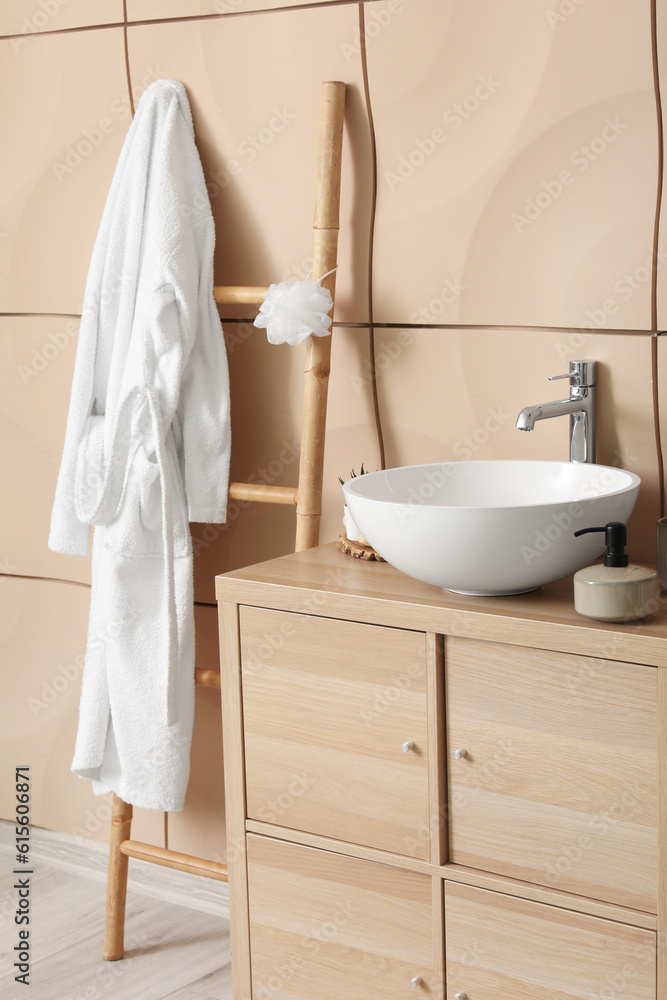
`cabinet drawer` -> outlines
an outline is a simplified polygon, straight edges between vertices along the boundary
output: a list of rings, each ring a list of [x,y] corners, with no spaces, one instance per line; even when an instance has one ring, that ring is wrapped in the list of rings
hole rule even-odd
[[[419,858],[429,858],[426,680],[426,640],[421,633],[247,607],[240,610],[247,811],[249,818]],[[415,745],[406,752],[401,749],[407,742]]]
[[[412,978],[422,977],[421,989],[433,1000],[442,1000],[442,987],[434,983],[434,926],[440,926],[433,912],[432,881],[429,876],[251,835],[247,837],[251,962],[254,1000],[339,1000],[362,997],[366,1000],[410,1000]]]
[[[656,912],[657,876],[657,754],[656,731],[657,669],[639,665],[479,641],[447,639],[445,656],[450,817],[450,860],[650,912]],[[457,749],[466,749],[466,756],[452,757]]]
[[[447,997],[453,997],[461,993],[475,1000],[498,1000],[507,996],[534,1000],[587,1000],[605,997],[626,997],[635,1000],[656,1000],[656,936],[653,932],[535,902],[518,899],[490,891],[447,882],[445,886],[445,932],[447,959]]]

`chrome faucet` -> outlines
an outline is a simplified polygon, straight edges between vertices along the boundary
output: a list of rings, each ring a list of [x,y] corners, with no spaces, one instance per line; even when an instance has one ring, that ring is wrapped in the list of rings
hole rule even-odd
[[[568,374],[552,376],[548,380],[570,378],[570,394],[569,398],[526,407],[519,413],[516,423],[516,428],[526,431],[532,431],[537,420],[568,414],[570,418],[570,462],[596,463],[596,419],[595,410],[596,388],[596,361],[590,360],[570,361]]]

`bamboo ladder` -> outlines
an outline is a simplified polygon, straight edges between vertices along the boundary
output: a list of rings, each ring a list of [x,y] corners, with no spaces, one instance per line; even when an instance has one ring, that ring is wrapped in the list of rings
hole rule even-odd
[[[296,507],[296,529],[295,552],[318,545],[321,512],[326,413],[331,347],[331,337],[310,337],[306,350],[304,396],[298,486],[294,488],[258,484],[230,483],[229,499],[291,505]],[[314,223],[313,278],[331,273],[320,282],[334,298],[339,222],[342,133],[345,96],[345,83],[326,82],[321,85],[316,158],[317,166]],[[133,807],[113,795],[105,922],[104,959],[111,961],[122,959],[124,952],[124,932],[128,861],[130,857],[225,882],[229,880],[226,865],[131,840],[130,835]],[[218,304],[261,305],[266,287],[216,286],[213,294]],[[220,671],[195,669],[195,681],[201,685],[220,689]]]

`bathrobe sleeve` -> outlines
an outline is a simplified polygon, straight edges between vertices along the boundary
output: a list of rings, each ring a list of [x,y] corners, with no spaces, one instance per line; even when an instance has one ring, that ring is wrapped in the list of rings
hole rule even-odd
[[[174,283],[180,318],[184,358],[177,412],[182,434],[182,466],[188,518],[192,522],[223,523],[226,517],[231,443],[230,398],[227,357],[222,328],[213,294],[213,268],[215,228],[202,167],[193,141],[186,139],[192,128],[189,118],[182,114],[176,116],[171,142],[181,147],[180,161],[185,165],[170,199],[179,208],[171,222],[170,235],[174,248],[170,259],[169,278]],[[191,280],[194,272],[198,280]]]
[[[202,303],[202,315],[193,347],[183,377],[179,407],[183,436],[184,481],[189,520],[193,522],[222,523],[226,520],[231,442],[229,403],[229,382],[226,352],[221,325],[212,296],[212,278],[211,274],[211,304]]]
[[[173,422],[178,428],[180,460],[188,518],[192,522],[222,523],[226,517],[231,440],[230,423],[230,400],[227,358],[222,328],[213,296],[212,256],[211,267],[203,269],[201,282],[179,281],[179,275],[191,273],[172,258],[166,281],[154,294],[151,311],[146,318],[147,342],[153,343],[152,359],[147,366],[154,374],[151,380],[159,394],[161,414],[165,427]],[[189,232],[183,232],[183,241],[177,257],[184,253],[191,238],[200,253],[208,243],[212,255],[213,231],[212,218],[210,226],[198,226]],[[180,369],[178,377],[175,370],[177,363]]]

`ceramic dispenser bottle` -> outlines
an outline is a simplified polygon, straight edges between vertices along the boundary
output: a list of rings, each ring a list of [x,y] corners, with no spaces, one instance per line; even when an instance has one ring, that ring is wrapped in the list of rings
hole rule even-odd
[[[655,612],[658,606],[659,584],[657,572],[649,567],[630,564],[625,549],[627,538],[626,525],[622,522],[609,522],[603,527],[591,527],[575,531],[576,536],[590,532],[604,532],[607,549],[603,565],[596,564],[580,570],[574,576],[574,598],[576,611],[582,615],[605,622],[630,622],[647,618]]]

